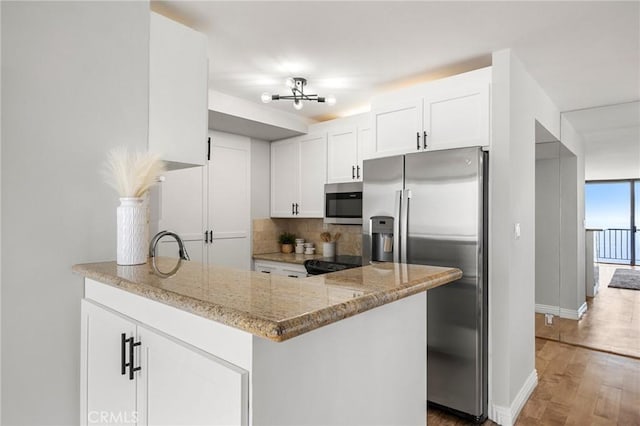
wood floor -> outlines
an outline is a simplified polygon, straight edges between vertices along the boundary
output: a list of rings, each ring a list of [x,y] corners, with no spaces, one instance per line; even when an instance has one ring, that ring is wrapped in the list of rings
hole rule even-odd
[[[536,338],[536,368],[538,373],[539,383],[522,410],[515,426],[542,425],[613,425],[640,426],[640,360],[606,353],[548,340]],[[468,423],[437,410],[429,409],[427,415],[427,425],[464,425]],[[483,425],[494,425],[490,420]]]
[[[560,341],[623,355],[635,357],[640,359],[640,291],[607,287],[613,274],[617,268],[630,268],[627,266],[600,264],[600,288],[598,294],[593,298],[587,298],[588,310],[580,321],[558,318],[554,318],[554,325],[548,326],[544,324],[544,316],[536,313],[536,336]]]

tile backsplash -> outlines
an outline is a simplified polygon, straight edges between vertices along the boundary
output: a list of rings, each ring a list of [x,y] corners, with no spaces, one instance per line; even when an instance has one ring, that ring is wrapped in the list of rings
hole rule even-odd
[[[279,219],[265,218],[253,220],[253,254],[271,253],[281,251],[277,239],[282,232],[294,233],[299,238],[304,238],[306,242],[311,242],[315,244],[317,254],[322,254],[322,241],[319,235],[323,232],[329,232],[332,236],[340,231],[341,237],[336,244],[336,251],[338,255],[362,255],[362,225],[342,225],[324,224],[322,219]]]

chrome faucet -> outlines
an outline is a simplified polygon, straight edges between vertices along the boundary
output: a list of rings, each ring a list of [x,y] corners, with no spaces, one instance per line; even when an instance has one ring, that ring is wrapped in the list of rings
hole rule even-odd
[[[175,233],[168,231],[164,230],[156,234],[152,239],[149,246],[149,257],[154,259],[155,255],[156,247],[160,239],[165,236],[170,236],[174,238],[177,242],[179,247],[179,255],[181,259],[189,261],[190,259],[185,246],[181,238]]]

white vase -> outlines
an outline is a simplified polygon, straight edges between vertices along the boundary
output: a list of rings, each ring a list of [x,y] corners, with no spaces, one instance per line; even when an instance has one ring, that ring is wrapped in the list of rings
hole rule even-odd
[[[117,210],[117,265],[137,265],[146,263],[148,254],[147,252],[148,230],[144,202],[144,198],[120,198],[121,203]]]

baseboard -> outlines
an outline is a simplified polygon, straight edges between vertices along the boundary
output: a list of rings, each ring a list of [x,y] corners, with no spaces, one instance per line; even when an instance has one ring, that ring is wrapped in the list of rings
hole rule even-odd
[[[551,314],[563,318],[568,319],[579,320],[584,314],[587,310],[587,306],[586,302],[582,302],[584,303],[576,310],[561,308],[557,306],[538,304],[535,305],[535,312],[543,314]]]
[[[492,404],[490,408],[489,418],[500,425],[505,426],[513,426],[522,409],[537,385],[538,381],[537,371],[534,369],[526,380],[518,393],[509,407],[506,407]]]

